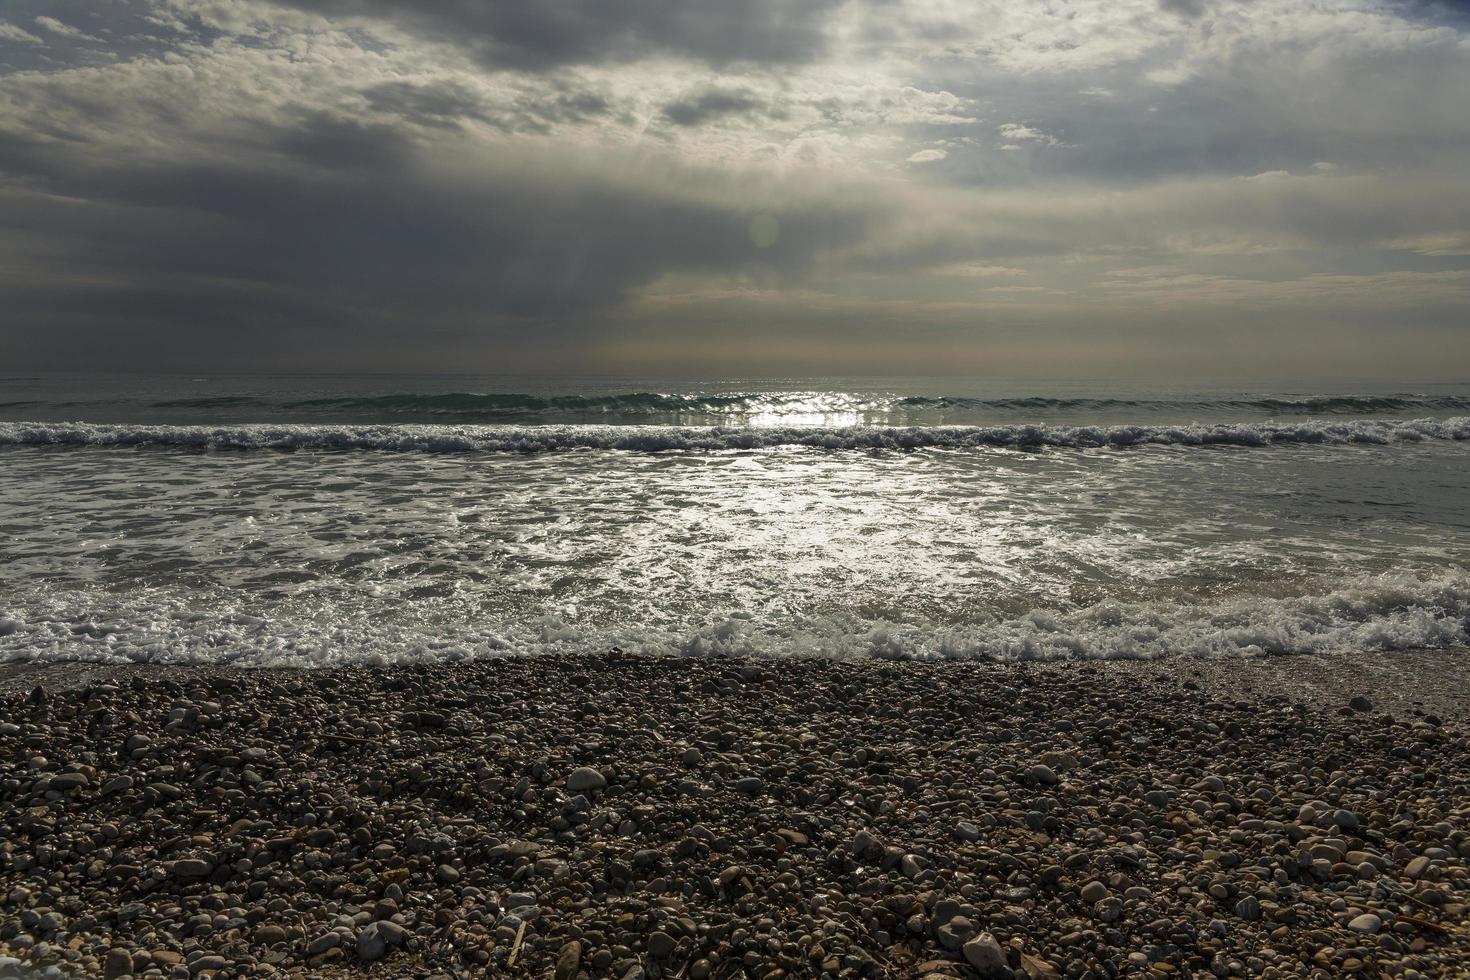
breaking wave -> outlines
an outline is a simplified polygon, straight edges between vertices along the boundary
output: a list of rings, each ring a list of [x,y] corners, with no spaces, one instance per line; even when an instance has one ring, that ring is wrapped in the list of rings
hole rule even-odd
[[[1370,576],[1325,594],[1283,598],[1241,597],[1211,605],[1168,603],[1104,603],[1069,611],[1043,610],[950,628],[878,622],[857,617],[795,617],[772,621],[734,617],[678,629],[595,628],[544,617],[517,623],[468,625],[461,619],[435,633],[392,623],[366,609],[335,609],[323,620],[259,615],[250,599],[216,598],[203,608],[198,596],[153,597],[47,590],[0,609],[0,662],[197,663],[305,667],[463,659],[491,655],[556,655],[603,652],[613,646],[647,653],[698,656],[960,659],[998,662],[1188,657],[1245,657],[1305,653],[1362,653],[1427,648],[1456,648],[1470,643],[1470,578],[1460,571],[1435,577]]]
[[[159,447],[232,450],[368,450],[435,453],[484,452],[530,453],[577,450],[677,451],[682,450],[738,450],[789,446],[839,450],[951,448],[1099,448],[1155,445],[1261,447],[1292,444],[1351,445],[1470,439],[1470,415],[1445,419],[1319,421],[1176,425],[1005,425],[999,426],[705,427],[578,425],[529,427],[431,424],[367,425],[268,424],[225,426],[0,422],[0,445]]]

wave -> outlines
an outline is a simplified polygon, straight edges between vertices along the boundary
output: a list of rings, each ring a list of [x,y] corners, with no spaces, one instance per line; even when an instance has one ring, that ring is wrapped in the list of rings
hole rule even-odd
[[[1429,648],[1457,648],[1470,644],[1470,578],[1461,571],[1433,577],[1398,575],[1366,577],[1327,593],[1285,598],[1243,597],[1207,605],[1188,603],[1104,603],[1069,611],[1046,609],[960,626],[894,624],[855,617],[794,617],[771,621],[733,617],[673,629],[596,628],[543,616],[524,622],[483,624],[478,617],[460,617],[437,631],[392,623],[380,608],[316,609],[319,618],[304,620],[261,608],[259,597],[123,595],[46,590],[25,597],[11,592],[0,612],[0,662],[198,663],[304,667],[451,660],[490,655],[564,655],[602,652],[613,646],[648,653],[694,656],[873,658],[908,660],[974,660],[998,662],[1197,657],[1257,657],[1282,654],[1366,653]]]
[[[290,409],[328,409],[455,414],[477,413],[498,414],[536,414],[550,412],[569,412],[619,414],[669,414],[750,411],[808,401],[812,395],[753,394],[706,395],[702,394],[666,394],[650,392],[589,396],[582,395],[478,394],[473,393],[407,394],[318,398],[285,402],[282,407]]]
[[[204,397],[184,398],[160,401],[152,403],[151,407],[160,408],[206,408],[237,407],[260,404],[260,400],[251,396],[206,396]]]
[[[1257,410],[1278,413],[1329,414],[1348,414],[1424,410],[1462,410],[1470,408],[1470,396],[1455,395],[1437,396],[1404,394],[1380,396],[1317,396],[1293,398],[1214,399],[1134,399],[1031,397],[991,399],[947,396],[934,397],[916,396],[900,399],[897,403],[911,408],[1017,409],[1116,409],[1139,408],[1154,409],[1177,408]]]
[[[737,392],[720,394],[639,392],[599,395],[539,395],[520,393],[456,393],[434,394],[399,393],[369,396],[325,397],[282,402],[279,407],[290,410],[337,411],[453,417],[464,420],[562,414],[623,417],[699,415],[735,416],[782,412],[883,414],[897,411],[1072,410],[1178,409],[1183,410],[1233,409],[1289,414],[1358,414],[1411,411],[1456,411],[1470,409],[1470,395],[1434,395],[1404,394],[1373,396],[1344,395],[1237,399],[1144,399],[1033,397],[1006,398],[870,395],[836,392]],[[252,398],[189,399],[156,403],[155,407],[213,407],[252,403]]]
[[[748,450],[787,446],[839,450],[1010,448],[1117,448],[1152,445],[1261,447],[1296,444],[1331,445],[1384,444],[1470,439],[1470,415],[1445,419],[1320,421],[1223,424],[1070,426],[1026,425],[982,426],[708,427],[581,425],[520,427],[472,425],[317,425],[299,424],[218,426],[0,422],[0,446],[141,446],[229,450],[367,450],[434,453],[495,452],[533,453],[578,450],[680,451]]]

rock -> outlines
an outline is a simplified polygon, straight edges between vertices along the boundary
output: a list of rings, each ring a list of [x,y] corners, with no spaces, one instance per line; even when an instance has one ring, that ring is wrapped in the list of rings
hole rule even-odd
[[[268,946],[283,942],[287,939],[286,930],[277,924],[264,924],[255,929],[253,935],[254,941],[260,944]]]
[[[1055,771],[1068,771],[1078,768],[1079,764],[1077,759],[1069,753],[1059,752],[1046,752],[1040,758],[1041,763]]]
[[[853,855],[867,861],[875,861],[881,858],[884,849],[878,838],[866,830],[859,830],[853,837],[850,845],[850,849]]]
[[[647,948],[649,956],[659,961],[672,955],[676,947],[676,941],[666,933],[661,931],[657,931],[650,934],[647,939]]]
[[[574,940],[564,944],[559,951],[555,962],[554,975],[555,980],[572,980],[576,975],[580,967],[582,952],[582,945],[580,941]]]
[[[1094,880],[1083,886],[1079,893],[1082,900],[1087,903],[1094,904],[1103,900],[1109,896],[1109,891],[1106,885],[1099,881]]]
[[[1352,919],[1347,926],[1352,930],[1365,935],[1373,935],[1379,932],[1382,927],[1382,920],[1378,915],[1371,913],[1363,913]]]
[[[1026,773],[1027,779],[1031,782],[1047,786],[1057,785],[1059,780],[1055,772],[1050,766],[1043,764],[1037,764],[1030,767]]]
[[[959,950],[971,939],[975,936],[978,930],[971,920],[962,916],[955,916],[939,926],[935,931],[936,938],[945,949],[952,950]]]
[[[1362,712],[1367,712],[1373,710],[1374,705],[1369,699],[1360,695],[1352,698],[1349,702],[1349,707],[1355,711]]]
[[[1332,820],[1335,827],[1348,831],[1356,831],[1359,827],[1359,820],[1356,814],[1351,811],[1344,809],[1339,809],[1334,812]]]
[[[386,954],[387,943],[380,929],[380,923],[372,922],[358,933],[356,944],[356,953],[359,959],[365,962],[372,962],[382,958]]]
[[[109,980],[131,975],[134,969],[133,956],[127,948],[113,947],[105,956],[103,968],[103,977]]]
[[[580,793],[603,789],[607,786],[607,781],[600,771],[586,766],[574,769],[567,778],[566,785],[568,790],[575,793]]]
[[[130,789],[134,784],[133,776],[126,774],[121,774],[105,782],[100,789],[100,795],[106,797]]]
[[[1003,951],[990,932],[984,932],[964,944],[963,953],[965,959],[981,978],[1000,980],[1013,976]]]
[[[960,821],[955,824],[954,835],[958,840],[972,842],[980,840],[981,836],[981,830],[976,824],[966,821]]]
[[[1246,895],[1237,902],[1234,909],[1235,915],[1239,918],[1246,921],[1255,921],[1260,919],[1262,912],[1259,900],[1255,896]]]
[[[178,877],[196,879],[209,877],[214,872],[214,864],[210,861],[199,858],[184,858],[176,861],[173,866],[173,874]]]
[[[764,781],[758,777],[751,776],[738,779],[735,784],[735,788],[742,793],[753,796],[758,795],[764,791]]]
[[[1021,959],[1022,973],[1030,980],[1059,980],[1061,975],[1052,964],[1026,952],[1021,952]]]
[[[1412,859],[1406,866],[1405,871],[1406,876],[1416,880],[1423,877],[1430,867],[1431,862],[1429,858],[1421,855]]]

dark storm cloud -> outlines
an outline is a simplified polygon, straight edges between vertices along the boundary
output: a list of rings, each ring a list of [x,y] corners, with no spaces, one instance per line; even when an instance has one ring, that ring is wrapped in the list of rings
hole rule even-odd
[[[542,158],[511,163],[470,146],[440,146],[438,158],[391,127],[315,114],[251,133],[249,155],[194,161],[147,160],[113,164],[84,145],[61,150],[13,138],[0,144],[0,168],[26,179],[0,199],[0,240],[30,246],[13,256],[0,283],[0,337],[38,352],[27,332],[43,328],[74,338],[107,332],[104,324],[145,323],[150,336],[169,333],[171,350],[232,350],[265,325],[291,324],[300,343],[309,347],[355,322],[411,334],[427,321],[472,326],[505,318],[556,319],[559,339],[571,342],[591,328],[585,314],[619,304],[631,291],[673,271],[734,272],[757,261],[794,276],[824,250],[864,237],[865,216],[815,203],[783,210],[781,240],[771,250],[756,250],[746,230],[752,213],[738,202],[669,192],[679,174],[645,181]]]
[[[826,21],[841,0],[626,0],[588,3],[583,0],[424,0],[412,3],[395,0],[273,0],[281,5],[333,17],[363,17],[390,22],[415,35],[464,47],[492,66],[539,70],[565,65],[627,60],[658,54],[681,56],[721,65],[741,61],[787,63],[813,60],[826,50]]]
[[[666,118],[677,125],[689,127],[701,125],[709,121],[735,115],[749,114],[764,107],[764,101],[746,91],[712,89],[684,97],[665,106],[663,111]]]

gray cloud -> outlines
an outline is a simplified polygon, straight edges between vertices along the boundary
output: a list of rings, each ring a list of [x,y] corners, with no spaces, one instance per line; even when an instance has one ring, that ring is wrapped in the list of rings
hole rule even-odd
[[[733,115],[746,115],[765,107],[765,103],[749,91],[709,89],[699,93],[689,95],[666,105],[663,110],[665,116],[678,126],[698,126],[715,119],[720,119]]]
[[[9,0],[3,19],[36,39],[0,38],[0,359],[58,367],[80,354],[92,364],[270,364],[375,369],[462,367],[466,351],[495,364],[690,365],[717,355],[752,370],[797,364],[955,367],[978,340],[1003,341],[1018,363],[1041,364],[1069,344],[1140,357],[1184,327],[1211,336],[1222,357],[1265,322],[1313,337],[1301,350],[1328,348],[1337,330],[1377,364],[1388,330],[1440,344],[1470,312],[1469,126],[1454,95],[1470,86],[1466,33],[1442,6],[1335,5],[1074,0],[1061,16],[1035,6],[982,3],[984,15],[959,24],[924,3],[740,4],[393,4],[380,0],[143,0],[124,6]],[[775,216],[780,235],[752,241],[755,215]],[[35,24],[47,15],[87,37]]]
[[[416,4],[391,0],[275,0],[290,7],[334,17],[363,17],[391,22],[410,33],[467,47],[485,62],[498,66],[541,70],[563,65],[629,60],[652,54],[667,54],[719,64],[738,62],[800,62],[817,58],[826,48],[825,20],[840,0],[627,0],[615,3],[588,3],[577,0],[541,0],[532,4],[511,0],[425,0]]]

